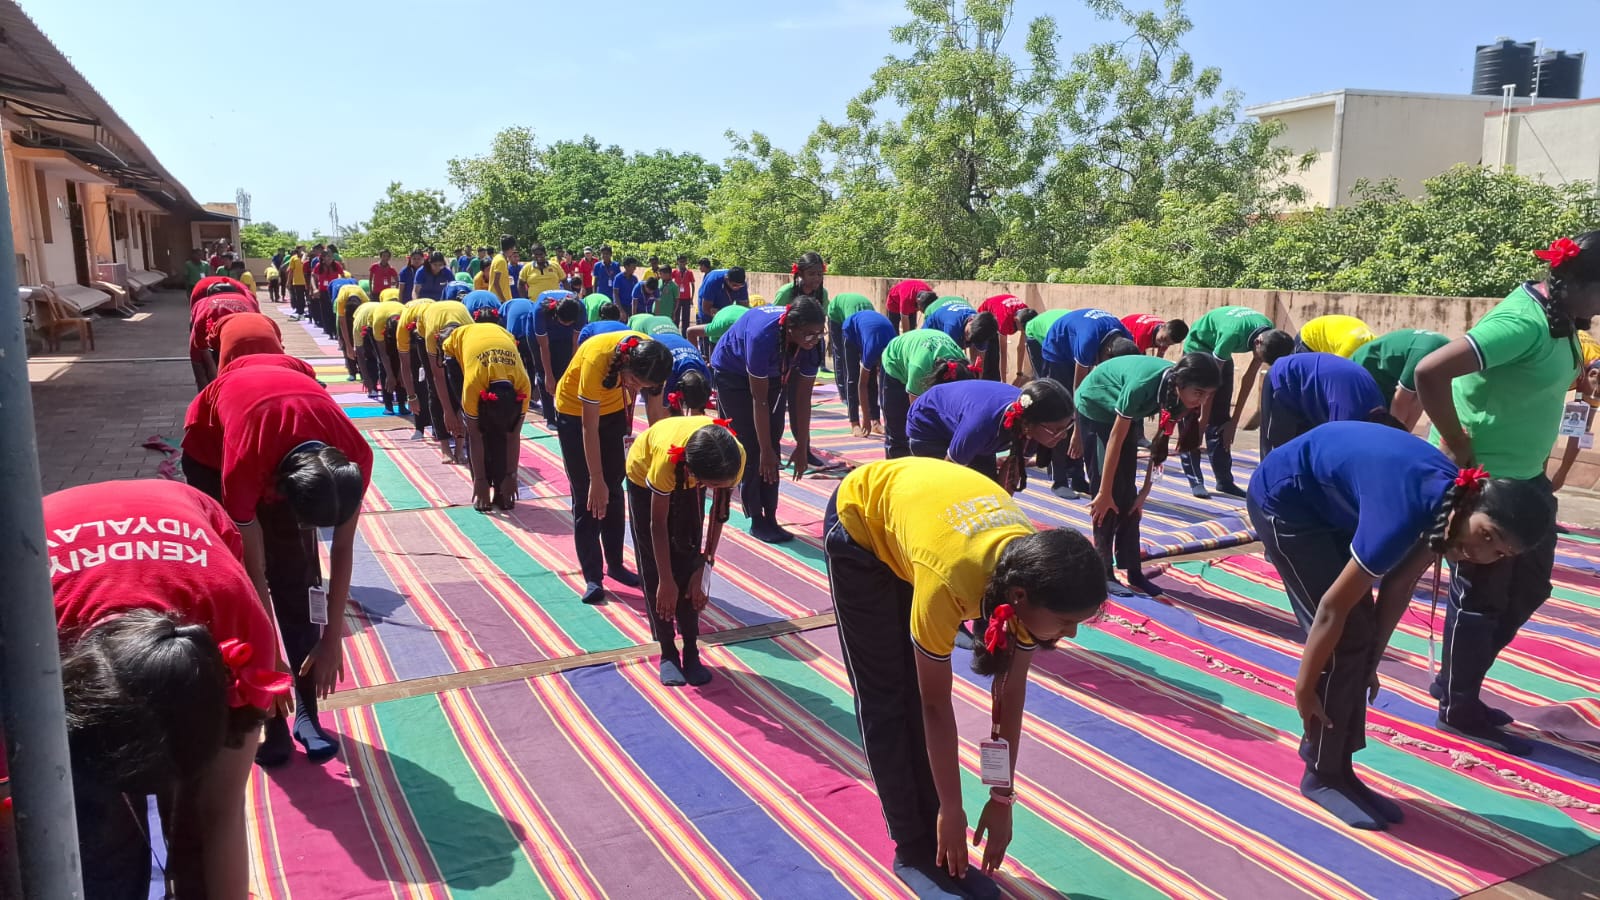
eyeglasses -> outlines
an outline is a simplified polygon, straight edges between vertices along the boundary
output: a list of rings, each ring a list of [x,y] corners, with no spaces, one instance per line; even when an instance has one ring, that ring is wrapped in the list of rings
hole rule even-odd
[[[1067,423],[1057,428],[1053,428],[1042,424],[1032,426],[1047,436],[1058,439],[1063,436],[1071,428],[1071,424]]]

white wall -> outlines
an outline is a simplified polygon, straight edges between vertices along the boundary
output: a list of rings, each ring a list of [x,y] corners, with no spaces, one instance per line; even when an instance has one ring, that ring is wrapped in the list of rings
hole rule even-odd
[[[39,279],[63,285],[76,283],[76,269],[69,212],[65,206],[67,199],[66,178],[58,173],[45,171],[45,182],[44,213],[49,217],[51,242],[44,243]],[[58,207],[58,197],[63,205]]]
[[[1315,161],[1304,171],[1292,170],[1283,180],[1288,183],[1299,185],[1305,192],[1305,202],[1299,208],[1325,207],[1331,205],[1334,176],[1334,140],[1335,106],[1331,104],[1300,110],[1269,117],[1285,126],[1282,132],[1274,141],[1274,145],[1288,149],[1297,157],[1313,151],[1317,153]]]
[[[1555,185],[1576,181],[1600,182],[1600,103],[1557,104],[1516,112],[1508,116],[1494,115],[1483,118],[1481,130],[1481,151],[1486,165],[1502,164],[1502,126],[1506,139],[1504,163],[1521,175]]]
[[[1501,98],[1455,98],[1391,96],[1346,92],[1345,97],[1336,190],[1336,204],[1349,203],[1349,193],[1360,179],[1397,178],[1401,192],[1411,197],[1422,194],[1422,182],[1461,163],[1477,165],[1481,159],[1484,114],[1500,107]]]

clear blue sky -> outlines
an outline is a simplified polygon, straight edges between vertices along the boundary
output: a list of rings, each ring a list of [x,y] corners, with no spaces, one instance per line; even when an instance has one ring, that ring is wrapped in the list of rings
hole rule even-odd
[[[726,129],[764,131],[782,146],[796,147],[822,117],[837,118],[892,46],[887,30],[907,18],[900,0],[813,0],[805,4],[759,0],[609,0],[603,3],[437,2],[357,0],[261,5],[187,0],[21,0],[22,6],[198,200],[231,201],[238,186],[252,192],[254,217],[304,232],[327,227],[327,205],[336,201],[345,224],[364,218],[389,181],[446,189],[445,160],[484,152],[494,132],[511,125],[530,125],[544,142],[590,135],[631,150],[686,149],[720,160],[727,155]],[[1600,16],[1580,14],[1590,3],[1548,4],[1479,0],[1349,0],[1306,4],[1240,0],[1189,0],[1195,27],[1186,44],[1200,65],[1220,65],[1226,82],[1253,104],[1342,87],[1449,92],[1469,91],[1474,45],[1507,35],[1560,49],[1600,51]],[[1018,20],[1049,11],[1060,25],[1063,57],[1122,32],[1121,26],[1098,22],[1075,0],[1018,0]],[[1584,95],[1595,96],[1600,69],[1591,64]]]

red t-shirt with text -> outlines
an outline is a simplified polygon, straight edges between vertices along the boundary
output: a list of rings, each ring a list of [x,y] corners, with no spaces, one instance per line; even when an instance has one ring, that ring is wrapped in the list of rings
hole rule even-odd
[[[1131,314],[1121,319],[1122,324],[1128,329],[1133,338],[1134,342],[1141,352],[1147,353],[1154,348],[1156,339],[1156,332],[1167,321],[1152,314]]]
[[[1010,294],[1001,294],[986,299],[979,307],[980,311],[989,312],[995,316],[999,325],[999,332],[1003,335],[1013,335],[1018,331],[1017,314],[1022,310],[1028,308],[1026,302]]]

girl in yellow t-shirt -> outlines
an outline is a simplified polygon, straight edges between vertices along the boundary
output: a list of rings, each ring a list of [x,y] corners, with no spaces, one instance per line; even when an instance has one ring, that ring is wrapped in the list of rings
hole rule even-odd
[[[918,896],[998,896],[998,890],[985,874],[1002,865],[1012,832],[1012,773],[1017,756],[1028,672],[1036,646],[1075,636],[1078,624],[1096,615],[1107,596],[1100,558],[1086,538],[1069,528],[1038,532],[1003,489],[981,473],[945,460],[912,457],[870,463],[846,475],[825,508],[824,547],[844,658],[854,693],[864,748],[891,837],[895,844],[894,872]],[[954,640],[962,622],[982,617],[990,622],[972,656],[972,669],[982,675],[995,675],[993,741],[1001,742],[998,772],[1008,783],[992,788],[972,836],[975,843],[988,836],[980,871],[967,865],[968,833],[961,788],[960,738],[951,699]]]
[[[627,587],[639,587],[641,579],[623,565],[623,540],[626,526],[624,500],[618,487],[625,477],[625,439],[631,429],[636,397],[641,390],[656,398],[649,403],[659,403],[658,395],[672,368],[672,354],[663,344],[635,331],[620,331],[598,334],[581,343],[556,387],[557,432],[571,497],[575,546],[586,583],[582,601],[591,604],[604,600],[603,573]]]
[[[740,482],[745,463],[744,450],[724,420],[699,415],[666,418],[649,427],[634,443],[627,459],[627,491],[635,552],[644,586],[644,599],[654,638],[660,643],[660,680],[665,686],[704,685],[713,678],[709,670],[701,663],[697,644],[700,611],[709,601],[707,570],[713,565],[723,525],[727,521],[733,485]],[[705,494],[711,491],[713,514],[702,543]],[[675,639],[674,620],[683,642],[681,657]]]
[[[481,513],[497,507],[503,510],[513,509],[517,489],[518,447],[522,422],[526,413],[532,386],[514,339],[503,327],[488,322],[457,327],[445,340],[441,349],[450,362],[449,370],[460,373],[459,399],[469,446],[469,461],[474,483],[474,507]]]

